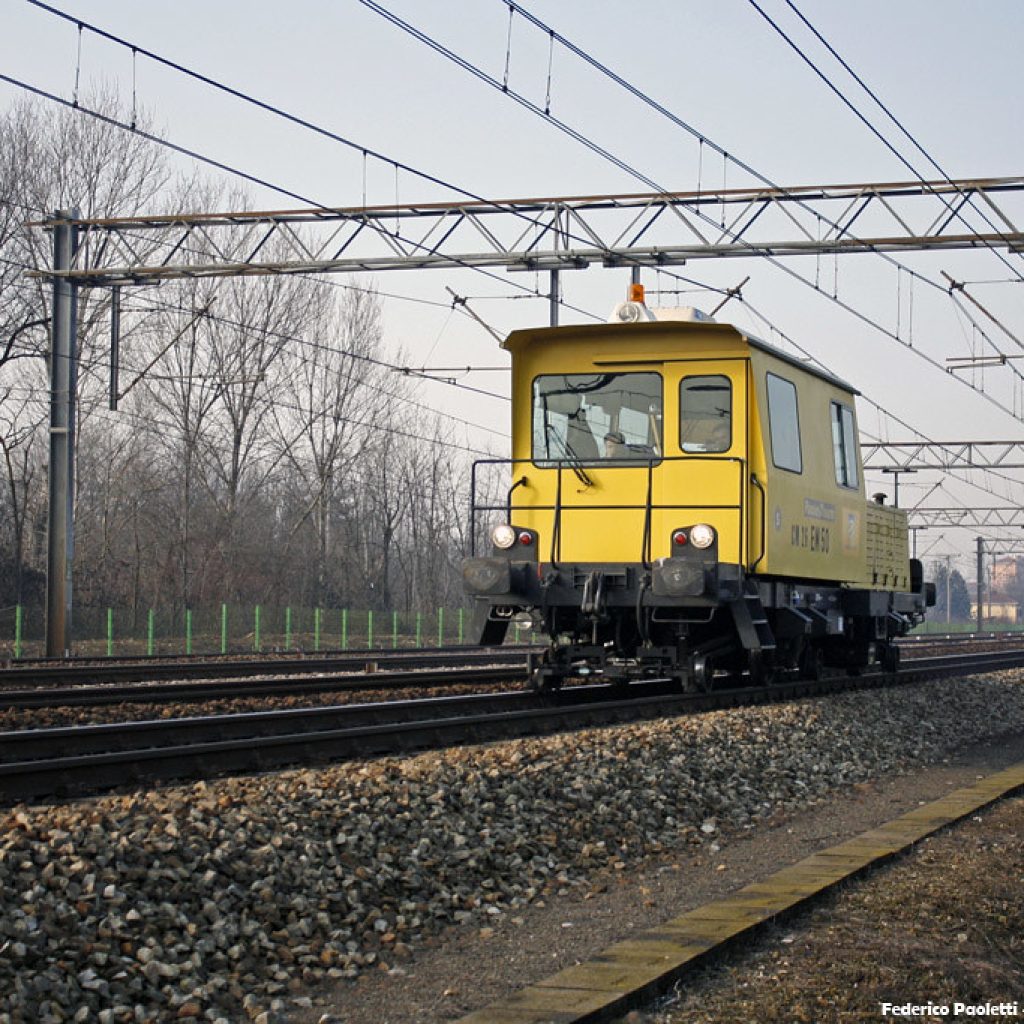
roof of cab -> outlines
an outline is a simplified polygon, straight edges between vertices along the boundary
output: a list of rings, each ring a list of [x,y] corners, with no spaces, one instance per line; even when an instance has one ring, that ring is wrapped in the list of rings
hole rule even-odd
[[[705,333],[732,334],[753,347],[800,369],[854,395],[860,395],[859,391],[843,379],[792,355],[730,324],[707,321],[665,321],[642,321],[628,324],[606,323],[522,329],[512,332],[501,345],[507,350],[517,352],[534,343],[551,341],[572,336],[592,339],[613,337],[630,338],[630,344],[641,344],[644,334],[658,336]],[[642,361],[649,361],[651,356],[637,356]]]

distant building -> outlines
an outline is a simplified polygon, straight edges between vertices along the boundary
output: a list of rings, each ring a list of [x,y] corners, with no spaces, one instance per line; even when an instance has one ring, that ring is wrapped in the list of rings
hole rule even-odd
[[[993,560],[991,580],[993,587],[999,589],[1005,589],[1013,586],[1024,580],[1024,559],[1018,557]]]
[[[1017,624],[1022,621],[1020,604],[1016,601],[995,599],[994,601],[982,601],[983,621],[987,623],[998,623]],[[971,602],[971,617],[976,619],[978,606],[976,602]]]

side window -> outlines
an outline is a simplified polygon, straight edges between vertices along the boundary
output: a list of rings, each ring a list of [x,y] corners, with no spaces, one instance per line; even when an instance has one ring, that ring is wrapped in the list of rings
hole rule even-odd
[[[776,467],[798,473],[802,473],[802,459],[796,386],[790,381],[768,372],[766,376],[769,426],[773,462]]]
[[[689,453],[720,453],[728,451],[732,446],[732,391],[730,379],[723,375],[687,376],[680,384],[680,444],[683,451]]]
[[[831,423],[836,481],[839,485],[852,488],[858,487],[859,483],[857,465],[857,439],[854,424],[853,409],[837,402],[831,402]]]

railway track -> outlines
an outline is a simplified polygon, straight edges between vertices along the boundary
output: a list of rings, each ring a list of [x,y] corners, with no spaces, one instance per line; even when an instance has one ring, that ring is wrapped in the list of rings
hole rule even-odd
[[[127,703],[189,702],[246,697],[308,694],[349,689],[398,689],[407,687],[456,685],[476,682],[471,665],[487,665],[476,671],[490,674],[496,666],[523,671],[526,647],[499,650],[483,649],[407,654],[380,654],[368,652],[343,657],[233,661],[146,663],[136,662],[107,665],[46,665],[0,670],[0,710],[53,707],[94,706]]]
[[[454,647],[428,651],[346,652],[314,657],[232,658],[155,660],[147,657],[126,658],[113,663],[100,660],[66,663],[39,660],[0,670],[0,711],[50,708],[93,707],[132,703],[185,703],[242,698],[311,695],[335,691],[382,690],[471,684],[478,679],[498,683],[516,678],[514,670],[502,679],[489,679],[485,670],[476,678],[469,672],[455,676],[441,669],[478,664],[522,668],[529,646],[511,646],[503,649]],[[905,637],[898,642],[906,657],[919,658],[926,652],[981,646],[994,649],[1024,644],[1024,633],[928,635]],[[423,671],[437,666],[436,673]]]
[[[501,683],[523,678],[526,668],[525,658],[519,655],[490,658],[490,665],[486,667],[363,672],[327,673],[314,678],[291,678],[247,679],[235,682],[146,684],[127,686],[85,686],[67,691],[53,688],[0,691],[0,710],[22,710],[48,708],[82,707],[137,703],[191,703],[216,700],[261,697],[308,695],[327,692],[432,688]]]
[[[49,729],[25,729],[0,734],[0,801],[7,802],[50,796],[76,795],[126,785],[235,772],[256,771],[298,764],[395,754],[749,704],[817,695],[855,688],[1024,666],[1024,651],[1012,650],[971,655],[916,659],[894,676],[879,672],[809,681],[790,679],[762,688],[738,687],[685,695],[666,680],[633,685],[626,693],[605,685],[578,686],[542,696],[528,691],[299,709]]]
[[[528,645],[510,645],[500,648],[459,645],[426,649],[372,649],[320,653],[312,656],[292,654],[256,657],[208,656],[188,656],[173,658],[136,656],[113,659],[95,658],[58,661],[51,659],[24,659],[0,669],[0,686],[61,685],[148,681],[166,679],[198,679],[243,678],[262,675],[300,674],[321,671],[357,671],[369,662],[388,668],[470,664],[499,655],[522,656],[531,649]]]

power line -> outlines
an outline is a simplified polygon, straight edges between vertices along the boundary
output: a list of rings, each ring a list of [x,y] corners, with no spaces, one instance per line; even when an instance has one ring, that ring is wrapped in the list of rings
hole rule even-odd
[[[848,308],[851,313],[860,317],[870,324],[877,327],[877,328],[890,336],[892,336],[890,332],[886,331],[886,329],[875,323],[868,318],[865,317],[857,311],[849,307],[843,307]],[[415,169],[411,168],[407,168],[406,165],[401,165],[397,162],[390,159],[379,154],[372,154],[376,157],[396,166],[396,168],[400,166],[411,171],[413,173],[418,173]],[[37,0],[29,0],[34,3],[38,6],[48,10],[52,13],[58,14],[59,15],[67,20],[72,21],[74,20],[63,14],[63,12],[58,12],[44,4],[38,3]],[[284,112],[279,111],[275,108],[270,107],[269,105],[263,104],[259,101],[254,101],[259,105],[264,106],[265,109],[268,109],[281,114],[282,116],[286,116],[293,120],[297,123],[303,123],[301,119],[296,119],[290,115],[284,114]],[[239,93],[235,90],[231,90],[230,87],[222,87],[227,91],[242,98],[248,100],[252,99],[244,96],[244,94]],[[222,88],[221,84],[215,82],[212,80],[208,80],[203,76],[193,74],[194,78],[195,77],[206,80],[211,84],[218,88]],[[115,37],[113,37],[108,34],[102,32],[102,30],[94,30],[103,33],[109,38],[114,39],[123,45],[128,46],[132,45],[125,41],[119,40]],[[171,66],[175,66],[172,62],[168,62],[154,54],[150,54],[146,50],[147,55],[151,55],[154,59],[158,60]],[[639,172],[634,169],[630,168],[626,165],[623,169],[629,169],[633,173],[640,177],[642,180],[646,180]],[[354,146],[357,148],[363,149],[359,147],[352,143],[348,140],[340,139],[337,141],[341,141],[348,145]],[[306,127],[311,127],[315,130],[319,130],[324,134],[323,130],[319,129],[315,126],[308,123],[306,123]],[[225,165],[220,165],[225,169],[229,170],[233,173],[240,173],[242,172],[237,172],[233,169],[228,167]],[[130,130],[130,126],[125,125],[117,121],[119,127],[126,128]],[[177,66],[179,70],[181,70],[185,73],[192,74],[192,73],[185,69],[180,66]],[[811,284],[809,282],[802,278],[801,279],[799,275],[795,275],[806,284]],[[915,276],[913,270],[912,272],[908,268],[906,272]],[[198,155],[194,155],[194,158],[201,159],[205,159]],[[67,102],[65,101],[61,101],[60,98],[55,98],[59,102]],[[702,141],[706,141],[701,135],[700,137]],[[267,185],[269,187],[276,188],[276,186]],[[724,154],[724,150],[723,153],[727,158],[729,154]],[[364,149],[363,152],[370,152]],[[85,111],[88,113],[93,113],[89,111]],[[153,140],[159,142],[162,140]],[[172,143],[172,148],[176,148],[173,145]],[[257,181],[261,181],[260,179],[256,179]],[[498,397],[505,397],[503,396],[495,396]],[[675,275],[669,275],[674,277]],[[835,301],[834,297],[832,301]],[[896,340],[900,340],[898,337]],[[514,5],[517,7],[519,5]],[[282,189],[278,191],[283,191]],[[827,294],[826,292],[822,294]],[[899,266],[899,264],[896,265]],[[1002,408],[1002,406],[999,407]]]
[[[405,374],[410,369],[390,362],[349,349],[338,348],[283,332],[262,328],[207,311],[203,318],[239,330],[257,333],[327,352],[331,354],[346,356],[388,370]],[[507,402],[508,396],[455,382],[442,381],[450,386]],[[193,312],[185,307],[169,303],[152,302],[147,308],[151,311],[169,311],[183,313]],[[146,312],[147,307],[139,306],[136,311]],[[430,410],[436,412],[441,410]]]
[[[779,329],[762,313],[747,300],[740,296],[741,303],[745,306],[805,358],[809,362],[826,371],[828,367],[815,355]],[[900,417],[865,395],[860,397],[879,412],[914,434],[932,443],[931,439]],[[982,468],[983,472],[1012,485],[1020,486],[1023,482],[988,468]],[[963,479],[963,482],[987,493],[999,496],[998,492],[975,483],[969,479]]]
[[[883,145],[891,154],[919,180],[925,182],[924,177],[882,134],[857,107],[805,53],[776,22],[764,10],[756,0],[747,0],[750,4],[801,59]],[[896,125],[940,172],[949,184],[953,183],[938,164],[932,159],[842,58],[800,12],[790,0],[785,0],[788,5],[819,40],[882,109]],[[953,217],[959,219],[973,232],[973,228],[953,205],[940,196],[941,200]],[[1013,273],[1024,278],[993,246],[989,245],[990,251]],[[1005,239],[1005,235],[985,217],[987,223]],[[966,196],[957,188],[958,194],[967,201]]]
[[[374,421],[358,420],[342,416],[336,416],[326,411],[317,418],[328,418],[354,426],[370,428],[378,432],[426,443],[431,446],[447,448],[485,457],[494,457],[492,452],[461,445],[454,442],[441,440],[394,427],[384,426]],[[182,427],[181,423],[162,419],[148,414],[136,414],[126,410],[123,414],[126,419],[145,425],[154,425],[177,431]],[[117,417],[109,415],[109,411],[98,405],[93,411],[116,423],[122,414],[120,409]],[[307,411],[285,403],[274,403],[282,407],[305,413]],[[298,439],[293,439],[286,447],[286,452],[293,447]]]
[[[170,61],[148,50],[136,46],[128,41],[87,23],[81,22],[61,12],[38,0],[29,0],[29,2],[40,8],[78,25],[80,31],[84,27],[122,46],[130,48],[135,52],[140,52],[154,60],[187,75],[245,101],[250,102],[263,109],[322,134],[334,139],[352,148],[358,149],[365,154],[371,152],[365,148],[339,135],[287,112],[279,108],[256,99],[242,92],[199,73],[195,72],[176,62]],[[448,49],[442,46],[425,34],[392,15],[379,5],[374,3],[370,0],[361,0],[364,4],[435,49],[496,88],[500,87],[497,80],[483,72]],[[506,94],[511,95],[519,102],[523,103],[536,113],[551,121],[574,138],[593,149],[598,153],[663,193],[665,191],[645,176],[635,168],[618,159],[601,147],[596,147],[590,140],[567,125],[551,117],[548,111],[543,111],[535,105],[512,91],[508,90],[506,82],[506,87],[502,87]],[[828,296],[828,292],[821,292],[817,285],[813,285],[800,275],[781,266],[769,257],[769,262],[793,277],[814,288],[848,311],[876,329],[897,341],[903,343],[899,336],[889,331],[880,324],[839,300],[837,296]],[[440,183],[475,199],[500,208],[500,204],[493,203],[463,189],[442,181],[434,176],[426,174],[374,151],[374,156],[396,167],[396,173],[399,166],[436,183]],[[223,164],[217,161],[212,161],[190,150],[185,150],[181,147],[177,147],[171,144],[171,148],[178,149],[195,159],[206,160],[221,169],[225,169],[232,173],[237,173],[266,187],[277,188],[269,183]],[[615,80],[629,88],[636,94],[641,95],[623,80],[600,65],[595,65],[601,67],[604,73],[612,75]],[[560,297],[556,297],[560,304],[565,306],[585,315],[600,319],[587,311],[580,310],[568,305]],[[576,53],[586,56],[583,51],[569,43],[564,37],[558,36],[559,41],[565,45],[569,45]],[[126,130],[136,130],[134,124],[129,126],[119,122],[114,122]],[[983,335],[998,353],[998,347],[982,331]],[[529,14],[518,6],[510,3],[510,13],[513,6],[525,15]],[[693,133],[695,130],[673,117],[673,119]],[[1014,416],[1014,414],[999,403],[995,402],[997,406]],[[165,140],[161,140],[152,136],[147,136],[161,144],[166,144]],[[59,98],[43,93],[58,102],[68,103]],[[531,21],[538,25],[544,24],[529,15]],[[290,196],[295,197],[295,193],[279,189],[281,191]],[[913,276],[919,276],[907,268],[901,268]],[[430,252],[436,251],[429,248],[412,243],[419,248],[425,248]],[[889,260],[898,267],[903,267],[897,261]],[[709,218],[700,214],[708,223],[713,223]],[[97,112],[87,111],[95,116],[101,116]],[[393,237],[401,239],[396,230]],[[553,40],[557,35],[549,30]],[[473,268],[479,272],[488,273],[478,268]],[[662,112],[671,115],[662,108],[658,107]],[[929,283],[936,284],[925,278],[921,278]],[[452,262],[458,264],[458,260],[452,258]],[[991,397],[986,395],[990,401],[994,401]],[[722,151],[724,157],[729,156]],[[79,104],[77,109],[83,109]],[[833,225],[837,230],[839,225]],[[704,141],[704,137],[697,135]],[[535,289],[533,294],[538,294]],[[516,214],[522,216],[526,215]]]
[[[433,50],[567,134],[662,194],[668,191],[662,186],[567,125],[433,38],[388,10],[374,0],[358,0],[366,7]],[[869,326],[902,345],[940,371],[945,372],[941,364],[869,316],[784,264],[777,259],[757,251],[756,247],[697,208],[694,215],[721,230],[735,241],[750,248],[752,254],[766,260],[769,264],[813,290]],[[942,284],[905,266],[884,252],[875,252],[898,269],[944,293],[946,289]],[[549,33],[552,38],[571,46],[573,52],[582,55],[586,52],[566,40],[538,19],[530,16],[531,22]],[[1019,420],[1015,412],[985,391],[971,388],[977,394],[1003,412]],[[644,96],[623,79],[591,58],[583,57],[637,96]],[[693,134],[694,129],[649,99],[650,103]],[[856,237],[827,218],[821,218],[850,239]],[[526,13],[520,5],[510,0],[498,0],[513,9]],[[978,327],[980,333],[996,352],[1001,351],[988,335]],[[801,200],[796,200],[798,204],[820,216]],[[956,378],[960,383],[969,384],[961,378]],[[720,149],[726,160],[730,156]],[[703,141],[705,136],[696,133]],[[1010,367],[1016,375],[1020,372]]]
[[[878,106],[899,130],[939,173],[947,183],[951,185],[968,205],[978,213],[989,227],[1005,238],[1002,232],[986,213],[975,204],[974,200],[960,189],[945,170],[895,116],[889,108],[810,22],[791,0],[784,0],[804,24]],[[1024,275],[1010,265],[990,244],[991,251],[1000,258],[1016,276],[1014,280],[1024,283]],[[974,230],[958,211],[953,211],[951,204],[946,205],[969,229]],[[925,179],[911,168],[911,169],[923,183]]]
[[[80,32],[84,29],[132,51],[133,56],[140,54],[183,75],[338,143],[362,154],[364,159],[369,156],[395,168],[396,174],[400,170],[465,197],[501,209],[506,209],[501,203],[491,201],[467,189],[354,141],[333,131],[176,62],[51,6],[41,0],[26,0],[32,5],[76,26]],[[230,173],[239,174],[258,184],[294,198],[299,198],[293,193],[214,161],[206,161]],[[534,219],[518,211],[510,210],[514,215],[534,224],[539,224]],[[574,312],[589,316],[589,312],[572,307],[558,299],[559,303]],[[191,151],[184,151],[194,159],[205,160],[202,156]],[[134,121],[131,125],[119,124],[127,130],[137,131]],[[69,105],[77,109],[83,109],[77,98]],[[322,205],[308,200],[301,200],[325,210]],[[56,98],[37,90],[52,99]],[[393,237],[401,238],[396,231]],[[12,84],[20,84],[11,79]]]
[[[557,42],[575,56],[693,137],[702,147],[706,146],[729,163],[766,186],[781,192],[786,191],[767,176],[720,145],[639,88],[598,60],[585,50],[554,29],[514,0],[499,0],[553,40]],[[827,218],[823,221],[844,234],[851,234]],[[801,208],[817,215],[817,211],[805,203],[798,201]],[[909,273],[915,273],[908,268],[902,268]],[[938,168],[945,178],[945,172]],[[920,176],[911,169],[920,180]]]
[[[185,66],[64,12],[40,0],[26,0],[30,4],[74,25],[80,30],[85,29],[93,33],[186,76],[242,101],[341,144],[367,157],[371,157],[430,183],[442,187],[479,202],[490,202],[482,197],[430,173],[426,172],[352,140],[315,123]]]
[[[665,193],[665,189],[640,171],[550,113],[524,96],[459,55],[426,33],[416,28],[373,0],[358,0],[365,6],[485,83],[503,93],[525,108],[557,127],[576,141],[658,192]]]
[[[78,111],[109,125],[131,133],[150,142],[259,186],[279,193],[304,204],[331,213],[332,208],[260,177],[213,158],[86,106],[79,102],[72,102],[38,87],[0,72],[0,80],[69,109]],[[455,266],[470,270],[508,286],[536,295],[528,286],[502,278],[483,268],[471,266],[454,257],[446,257],[435,248],[403,237],[398,231],[388,232],[381,225],[377,230],[393,239],[451,262]],[[572,305],[559,298],[558,303],[565,308],[593,319],[599,319],[595,314]],[[27,0],[34,4],[38,0]]]
[[[586,51],[572,42],[513,0],[498,0],[508,6],[511,14],[513,10],[579,58],[647,105],[698,140],[702,147],[706,145],[723,157],[723,160],[730,162],[756,179],[774,189],[785,192],[770,179],[733,155],[662,105],[628,81],[594,58]],[[945,290],[943,285],[904,266],[884,253],[877,253],[889,262],[910,275],[912,280],[918,278],[938,289]],[[895,340],[902,343],[900,338],[869,319],[861,317],[870,325],[875,327]],[[827,218],[823,218],[831,227],[853,237],[849,232]],[[990,338],[982,332],[984,337],[997,353],[1001,351]],[[817,213],[808,204],[798,201],[798,205],[812,213]],[[861,315],[844,304],[839,305],[860,318]],[[1018,272],[1003,260],[1001,254],[996,253],[1012,272]],[[790,275],[802,280],[807,285],[812,284],[795,273]],[[911,170],[919,180],[924,180],[911,166]],[[1016,414],[1000,405],[1002,409],[1017,418]],[[940,200],[950,209],[949,204],[939,195]],[[940,166],[938,170],[949,180]],[[360,0],[364,3],[369,3],[369,0]],[[705,216],[709,223],[715,223]],[[815,283],[815,289],[821,291]],[[994,228],[990,221],[985,221]]]
[[[339,416],[328,410],[323,410],[314,418],[319,419],[336,419],[354,426],[367,427],[385,433],[425,442],[431,445],[449,448],[487,457],[493,457],[493,452],[470,447],[453,442],[429,437],[421,433],[413,433],[399,428],[386,426],[377,421],[357,420],[349,417]],[[91,410],[94,414],[99,413],[117,423],[122,415],[125,419],[147,425],[155,425],[177,430],[181,424],[147,414],[134,414],[129,410],[118,410],[117,416],[107,416],[108,411],[98,404]],[[275,397],[274,405],[307,415],[309,411],[296,405],[281,401]],[[9,390],[25,394],[27,396],[38,396],[38,389],[23,386],[12,386]],[[89,370],[106,367],[110,364],[96,359],[83,369]]]
[[[429,377],[426,373],[418,373],[413,368],[405,367],[350,350],[338,348],[283,332],[262,328],[207,311],[202,318],[239,330],[261,334],[307,347],[369,363],[383,369],[408,375],[421,376],[425,379],[470,392],[508,402],[508,396],[478,388],[450,379]],[[372,384],[364,383],[369,389],[377,391],[386,397],[399,399],[413,406],[473,428],[504,437],[505,432],[470,421]],[[153,302],[150,306],[137,306],[135,312],[175,312],[185,314],[196,312],[179,305]],[[179,380],[181,376],[146,373],[142,375],[161,380]],[[90,360],[89,366],[109,367],[110,363],[99,360]],[[21,349],[24,355],[38,355],[37,349]],[[122,365],[122,369],[131,372],[139,372],[130,367]],[[16,266],[26,266],[7,260],[3,260]]]

